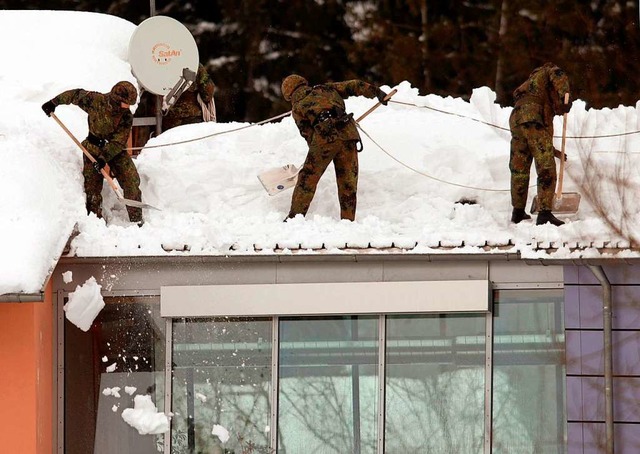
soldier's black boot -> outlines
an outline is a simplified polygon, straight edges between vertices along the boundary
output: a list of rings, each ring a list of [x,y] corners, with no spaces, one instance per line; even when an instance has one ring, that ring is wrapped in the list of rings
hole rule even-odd
[[[527,214],[523,208],[514,208],[512,212],[511,221],[511,222],[516,224],[522,221],[523,220],[527,220],[531,219],[531,216]]]
[[[536,225],[541,225],[546,223],[550,223],[556,226],[564,225],[564,222],[558,219],[548,210],[541,210],[537,216]]]

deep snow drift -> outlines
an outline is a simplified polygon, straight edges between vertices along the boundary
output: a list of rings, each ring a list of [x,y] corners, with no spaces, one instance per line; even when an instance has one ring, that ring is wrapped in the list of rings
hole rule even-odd
[[[211,123],[178,127],[151,140],[136,159],[142,182],[143,200],[163,211],[144,211],[146,223],[142,228],[129,225],[124,209],[105,184],[105,221],[85,214],[81,152],[53,120],[43,114],[40,105],[63,90],[77,87],[105,92],[118,80],[136,81],[127,62],[128,43],[136,25],[112,16],[89,13],[0,10],[0,38],[13,44],[4,49],[4,63],[0,72],[0,157],[0,293],[39,292],[76,223],[81,233],[72,241],[71,253],[80,256],[273,253],[274,247],[335,250],[346,247],[396,247],[431,253],[433,247],[465,244],[454,252],[479,252],[478,246],[514,243],[513,251],[521,251],[524,256],[536,256],[529,244],[536,241],[569,243],[615,241],[624,246],[627,236],[613,233],[584,196],[578,214],[563,218],[568,221],[564,227],[536,226],[532,221],[510,225],[508,117],[512,109],[495,104],[495,94],[485,86],[475,89],[469,103],[459,98],[419,95],[409,82],[400,83],[393,103],[379,108],[361,122],[361,127],[384,151],[363,134],[364,151],[360,153],[357,221],[340,221],[333,166],[324,174],[306,219],[299,217],[284,224],[292,190],[270,197],[255,176],[262,171],[286,164],[302,165],[307,147],[290,117],[269,124]],[[616,219],[627,213],[627,232],[637,228],[637,208],[628,204],[637,198],[638,133],[637,107],[595,110],[579,100],[574,103],[568,119],[567,162],[564,191],[582,191],[581,184],[597,185],[602,205]],[[60,106],[55,112],[80,140],[87,136],[86,115],[76,106]],[[347,109],[358,117],[376,102],[360,97],[347,100]],[[624,177],[627,185],[624,197],[610,176]],[[570,257],[570,250],[562,247],[553,257]],[[561,134],[562,117],[555,117],[556,135]],[[455,203],[463,199],[474,200],[474,204]],[[608,134],[613,137],[574,139]],[[530,184],[535,185],[535,169]]]

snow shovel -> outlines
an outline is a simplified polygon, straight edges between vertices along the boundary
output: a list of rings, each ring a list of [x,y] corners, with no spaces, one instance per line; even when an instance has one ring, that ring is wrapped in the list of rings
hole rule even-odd
[[[299,170],[294,164],[289,164],[284,166],[270,169],[258,175],[258,178],[261,183],[270,196],[275,195],[296,185]],[[361,121],[383,103],[378,102],[358,118],[354,121],[357,123]],[[393,89],[384,99],[385,101],[390,99],[397,91],[397,89]]]
[[[159,209],[150,205],[137,201],[125,198],[122,194],[121,190],[107,172],[104,168],[101,169],[101,173],[115,193],[118,199],[125,205],[134,207],[154,209],[160,211]],[[83,152],[86,157],[93,163],[97,161],[58,118],[55,113],[51,113],[51,116],[69,136]]]
[[[580,194],[576,192],[562,192],[565,160],[566,128],[567,130],[567,113],[564,113],[563,118],[563,126],[561,147],[559,177],[555,196],[553,202],[553,212],[559,214],[575,214],[578,210],[581,198]],[[537,198],[537,194],[532,201],[531,213],[535,213],[539,211],[539,207]],[[564,103],[568,105],[569,97],[569,93],[565,93]]]

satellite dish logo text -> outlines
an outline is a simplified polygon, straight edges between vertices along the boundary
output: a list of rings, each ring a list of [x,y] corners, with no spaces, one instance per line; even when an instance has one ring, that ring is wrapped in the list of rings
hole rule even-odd
[[[173,50],[169,44],[165,43],[158,43],[153,47],[152,52],[152,57],[154,62],[160,65],[166,65],[170,63],[173,58],[181,56],[181,50]]]

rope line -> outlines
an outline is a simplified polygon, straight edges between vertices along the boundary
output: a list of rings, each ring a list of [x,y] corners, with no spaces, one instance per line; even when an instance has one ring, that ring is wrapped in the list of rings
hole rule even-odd
[[[416,169],[401,161],[392,155],[387,151],[377,142],[358,124],[357,125],[358,129],[370,140],[384,153],[399,164],[408,169],[414,172],[438,182],[462,188],[476,190],[476,191],[497,192],[510,192],[510,189],[492,189],[469,186],[451,182],[444,180],[438,178]],[[536,185],[532,185],[528,187],[531,188],[536,187]]]
[[[424,108],[448,115],[456,116],[478,122],[494,128],[510,132],[510,129],[505,127],[471,117],[464,115],[446,111],[432,107],[419,105],[412,103],[403,102],[394,100],[390,100],[391,103],[394,103],[409,106],[420,108]],[[639,134],[640,130],[613,134],[586,136],[566,136],[567,139],[591,139],[606,138],[619,137],[637,134]],[[553,138],[561,138],[561,136],[554,135]]]
[[[213,133],[208,135],[185,140],[171,143],[167,144],[146,146],[138,147],[127,148],[127,150],[131,150],[133,151],[137,150],[158,148],[167,147],[203,140],[217,136],[230,133],[235,132],[252,127],[264,124],[272,121],[278,119],[282,118],[291,114],[291,110],[282,114],[267,119],[259,122],[246,125],[241,127],[220,132]]]

